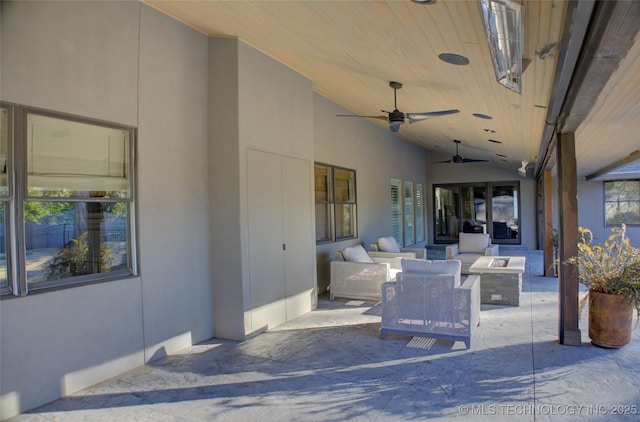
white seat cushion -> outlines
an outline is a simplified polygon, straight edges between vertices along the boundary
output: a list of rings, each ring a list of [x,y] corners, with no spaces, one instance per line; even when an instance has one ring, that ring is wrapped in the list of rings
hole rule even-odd
[[[412,273],[436,275],[447,274],[452,274],[455,278],[455,285],[456,287],[460,285],[461,264],[461,260],[433,260],[411,259],[402,259],[401,264],[403,273]]]
[[[378,239],[378,247],[380,251],[385,252],[400,252],[400,249],[398,244],[394,237],[390,236],[386,237],[382,237]]]
[[[372,263],[374,262],[368,254],[362,245],[355,245],[343,249],[341,252],[343,256],[346,261],[355,262],[368,263]]]
[[[484,254],[485,249],[489,246],[490,242],[490,238],[489,234],[477,233],[459,233],[459,240],[458,249],[459,253],[477,253]]]

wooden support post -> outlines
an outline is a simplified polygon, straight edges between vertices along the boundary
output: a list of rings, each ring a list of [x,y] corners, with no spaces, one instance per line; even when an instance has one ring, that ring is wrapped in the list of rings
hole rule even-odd
[[[577,175],[575,153],[575,133],[560,134],[556,147],[557,160],[559,229],[558,231],[560,264],[558,268],[559,276],[559,310],[560,314],[559,329],[559,343],[567,345],[581,345],[581,335],[578,325],[579,320],[578,309],[578,285],[577,268],[573,265],[566,265],[562,263],[570,257],[578,254],[577,242],[578,237],[577,208]]]
[[[543,237],[544,265],[544,275],[548,277],[555,275],[553,268],[555,257],[552,239],[553,228],[552,201],[552,177],[550,169],[543,172],[541,187],[542,191],[542,205]]]

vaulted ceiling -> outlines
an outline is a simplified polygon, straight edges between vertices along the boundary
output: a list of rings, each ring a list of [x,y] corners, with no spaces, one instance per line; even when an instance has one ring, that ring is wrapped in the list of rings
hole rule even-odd
[[[394,109],[394,92],[389,86],[390,81],[400,81],[404,86],[396,92],[398,110],[411,113],[458,109],[459,113],[437,117],[401,126],[398,135],[433,151],[451,154],[455,152],[454,139],[461,140],[460,154],[466,158],[485,159],[498,166],[515,169],[521,166],[521,161],[538,162],[538,168],[553,166],[553,160],[543,160],[549,143],[548,136],[550,115],[563,104],[576,133],[576,152],[579,176],[589,176],[635,152],[640,146],[640,43],[636,42],[638,2],[617,11],[632,22],[614,23],[625,31],[616,38],[590,28],[592,41],[603,40],[598,48],[591,47],[591,61],[580,64],[601,76],[595,83],[586,77],[569,92],[575,99],[568,110],[563,98],[570,81],[559,81],[560,65],[568,73],[567,56],[584,57],[583,38],[573,39],[567,25],[575,25],[575,3],[565,0],[523,1],[524,57],[531,60],[522,77],[522,92],[518,94],[496,83],[478,0],[437,1],[426,5],[407,0],[373,1],[233,1],[207,0],[191,1],[141,0],[147,4],[207,35],[237,38],[311,79],[315,91],[357,115],[380,115]],[[442,52],[468,57],[469,65],[453,65],[438,59]],[[596,66],[607,53],[617,57],[606,68]],[[369,119],[382,127],[389,128],[385,120]],[[480,118],[473,114],[481,114],[492,119]]]

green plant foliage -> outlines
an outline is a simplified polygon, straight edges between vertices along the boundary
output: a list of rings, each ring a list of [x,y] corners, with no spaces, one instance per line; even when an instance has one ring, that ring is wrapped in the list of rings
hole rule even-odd
[[[43,276],[48,280],[65,278],[87,274],[91,273],[88,259],[89,255],[88,232],[85,232],[77,238],[71,239],[67,245],[50,261],[42,267]],[[100,248],[100,272],[109,272],[113,261],[110,249],[101,243]]]
[[[70,223],[63,212],[73,210],[73,203],[69,202],[31,202],[29,201],[24,203],[25,221],[40,224],[59,224]]]
[[[624,224],[620,227],[613,228],[610,237],[601,245],[592,245],[593,235],[591,231],[581,227],[579,232],[578,255],[568,259],[564,263],[575,265],[578,271],[578,281],[593,291],[610,294],[623,295],[634,305],[636,311],[640,316],[640,249],[633,247],[626,235],[626,228]],[[582,308],[588,296],[585,296],[580,303]]]

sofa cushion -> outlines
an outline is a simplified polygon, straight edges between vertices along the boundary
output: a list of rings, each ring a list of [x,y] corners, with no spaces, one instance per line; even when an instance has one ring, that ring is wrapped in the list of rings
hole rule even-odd
[[[413,273],[434,275],[453,274],[455,278],[455,287],[460,285],[461,264],[460,260],[433,260],[411,259],[402,259],[401,264],[403,273]]]
[[[380,251],[385,252],[400,252],[400,249],[398,244],[394,237],[390,236],[386,237],[382,237],[378,239],[378,247]]]
[[[356,245],[345,248],[341,251],[344,258],[347,261],[353,262],[372,263],[374,262],[368,254],[362,245]]]
[[[477,233],[459,233],[459,240],[458,249],[459,253],[477,253],[484,254],[485,249],[489,246],[490,242],[490,238],[489,234]]]

